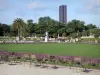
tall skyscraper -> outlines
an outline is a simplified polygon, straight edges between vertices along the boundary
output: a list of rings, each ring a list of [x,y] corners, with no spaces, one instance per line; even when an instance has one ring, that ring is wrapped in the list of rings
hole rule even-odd
[[[67,24],[67,5],[63,5],[59,6],[59,22],[66,24]]]

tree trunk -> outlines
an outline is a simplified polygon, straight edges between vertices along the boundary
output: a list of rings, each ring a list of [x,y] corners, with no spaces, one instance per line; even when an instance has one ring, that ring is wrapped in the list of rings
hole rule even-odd
[[[20,30],[18,28],[18,36],[19,40],[17,41],[20,41]]]

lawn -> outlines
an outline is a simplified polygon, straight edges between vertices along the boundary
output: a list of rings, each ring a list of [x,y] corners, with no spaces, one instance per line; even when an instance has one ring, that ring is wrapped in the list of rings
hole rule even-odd
[[[66,55],[81,56],[96,57],[100,57],[100,45],[96,45],[86,44],[0,44],[0,50],[6,50],[20,52],[29,52],[44,53],[48,54],[61,55]]]

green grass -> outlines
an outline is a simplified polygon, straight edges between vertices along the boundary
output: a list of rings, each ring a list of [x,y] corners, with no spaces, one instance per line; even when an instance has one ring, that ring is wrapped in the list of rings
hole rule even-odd
[[[96,57],[100,57],[100,45],[96,45],[86,44],[0,44],[0,49],[9,50],[9,51],[24,52],[29,52],[44,53],[48,54],[61,55],[66,55],[81,56]]]

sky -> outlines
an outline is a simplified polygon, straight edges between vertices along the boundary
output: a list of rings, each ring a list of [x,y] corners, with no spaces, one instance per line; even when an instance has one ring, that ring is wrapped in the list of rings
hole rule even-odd
[[[59,6],[62,5],[67,5],[67,21],[70,21],[74,19],[85,21],[86,24],[90,24],[90,23],[94,24],[99,27],[100,27],[100,0],[0,0],[0,23],[12,24],[13,20],[17,18],[21,18],[25,20],[26,22],[29,19],[33,19],[33,21],[37,23],[40,16],[41,17],[48,16],[55,20],[59,21]]]

